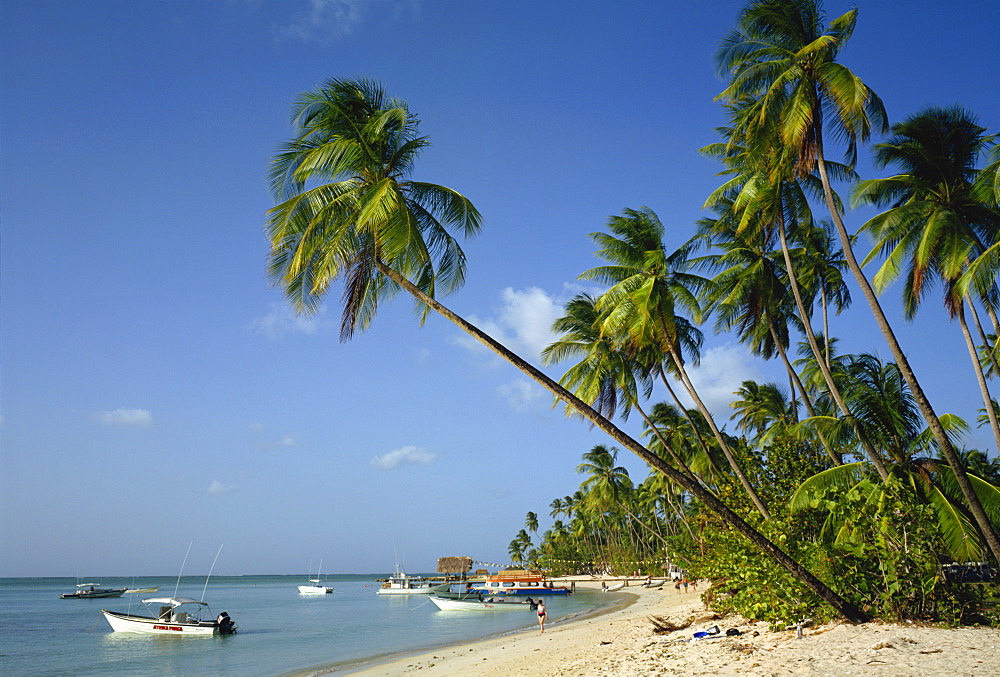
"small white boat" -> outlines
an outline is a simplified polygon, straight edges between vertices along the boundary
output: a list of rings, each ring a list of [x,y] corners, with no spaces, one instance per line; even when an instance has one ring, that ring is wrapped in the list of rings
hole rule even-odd
[[[323,582],[318,579],[310,579],[308,584],[298,586],[298,592],[301,594],[328,594],[333,593],[334,589],[333,587],[322,585]]]
[[[143,600],[143,604],[152,612],[150,616],[111,611],[106,609],[101,611],[115,632],[123,632],[145,634],[159,634],[189,636],[204,636],[236,634],[237,629],[227,613],[223,612],[214,620],[202,620],[202,614],[212,616],[206,602],[188,598],[177,598],[169,597]],[[158,605],[157,611],[153,613],[151,605]]]
[[[82,583],[76,585],[76,592],[70,593],[65,593],[60,595],[60,599],[108,598],[119,597],[126,593],[126,588],[104,588],[96,587],[100,584],[92,583]]]
[[[408,576],[399,565],[396,565],[394,574],[389,577],[375,593],[379,595],[401,595],[430,594],[449,589],[450,584],[439,584],[423,578]]]
[[[319,576],[322,563],[321,559],[316,579],[309,579],[307,584],[298,586],[298,590],[299,594],[312,595],[319,595],[334,593],[334,588],[330,586],[325,585],[325,581],[321,580]]]
[[[150,587],[137,589],[129,589],[125,590],[125,594],[153,594],[159,591],[159,586],[154,587]]]
[[[602,592],[612,592],[620,590],[624,588],[626,582],[622,582],[608,587],[602,588]]]
[[[529,611],[536,608],[536,603],[529,598],[522,599],[504,596],[491,596],[481,595],[477,598],[457,599],[448,599],[431,595],[430,600],[441,610],[478,611]]]

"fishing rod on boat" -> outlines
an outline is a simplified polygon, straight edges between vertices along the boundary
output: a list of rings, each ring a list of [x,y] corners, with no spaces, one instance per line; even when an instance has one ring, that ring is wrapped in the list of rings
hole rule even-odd
[[[204,597],[207,590],[207,586],[215,565],[223,547],[224,547],[224,544],[220,544],[220,547],[214,560],[211,568],[206,580],[201,599],[201,601],[204,601]]]
[[[176,598],[179,586],[179,584],[190,550],[193,545],[193,539],[189,544],[185,557],[182,563],[178,577],[175,586],[174,597]]]

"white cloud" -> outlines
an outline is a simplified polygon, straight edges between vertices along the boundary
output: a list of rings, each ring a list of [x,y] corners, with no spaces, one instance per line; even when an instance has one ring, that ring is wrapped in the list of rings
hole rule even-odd
[[[270,432],[262,423],[254,423],[249,425],[249,429],[258,441],[260,450],[272,450],[280,448],[291,448],[304,446],[298,434],[292,433],[287,433],[279,436]]]
[[[700,366],[685,365],[694,387],[721,427],[733,413],[730,404],[736,399],[734,394],[746,379],[761,381],[762,377],[759,365],[744,347],[732,343],[707,349],[702,356]],[[678,394],[689,406],[693,406],[682,386],[675,389]]]
[[[96,418],[99,422],[106,425],[129,427],[139,427],[148,428],[154,426],[154,420],[152,414],[149,410],[139,409],[120,408],[112,411],[106,411],[98,413]]]
[[[520,291],[509,287],[502,290],[495,318],[480,318],[473,315],[469,317],[470,322],[513,351],[531,362],[538,362],[541,351],[555,340],[556,336],[551,329],[554,321],[563,315],[565,304],[569,297],[579,291],[578,287],[566,285],[563,297],[554,296],[539,288],[533,286]],[[479,351],[487,350],[468,335],[462,334],[454,342],[470,350]]]
[[[225,495],[234,492],[236,489],[235,485],[226,485],[217,480],[213,480],[208,488],[207,493],[214,495]]]
[[[392,469],[402,464],[426,465],[432,462],[437,456],[426,451],[426,449],[414,446],[408,446],[394,450],[382,455],[373,457],[369,462],[372,467],[383,469]]]
[[[370,12],[377,12],[379,18],[386,17],[397,20],[406,9],[416,10],[418,4],[416,0],[309,0],[299,5],[305,5],[305,9],[297,13],[292,22],[279,30],[282,36],[306,41],[327,42],[345,37],[351,34],[363,23]]]
[[[321,306],[315,315],[297,315],[287,304],[279,303],[272,303],[268,314],[253,321],[251,327],[254,331],[271,339],[278,339],[287,334],[298,333],[309,335],[315,335],[332,324],[326,317],[326,306]]]
[[[552,399],[548,396],[548,392],[533,382],[526,379],[519,379],[512,382],[498,386],[496,390],[501,397],[505,399],[510,407],[516,411],[524,413],[532,410],[540,403],[547,407]]]

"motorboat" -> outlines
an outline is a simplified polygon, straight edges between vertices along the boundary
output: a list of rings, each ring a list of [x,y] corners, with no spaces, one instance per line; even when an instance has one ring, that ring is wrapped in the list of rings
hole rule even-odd
[[[159,591],[159,586],[154,587],[150,587],[137,589],[129,589],[124,592],[131,594],[153,594]]]
[[[432,594],[437,597],[445,599],[456,599],[460,600],[467,599],[479,599],[479,597],[483,595],[483,591],[475,591],[468,589],[460,591],[455,591],[451,590],[450,586],[440,586],[441,589],[435,590]]]
[[[375,593],[379,595],[400,595],[431,594],[449,589],[450,584],[439,584],[427,579],[408,576],[398,564],[393,572]]]
[[[208,603],[190,598],[176,597],[146,599],[142,601],[151,615],[142,615],[117,612],[105,609],[102,612],[114,631],[144,634],[156,634],[188,636],[236,635],[237,627],[226,612],[211,620],[201,620],[205,616],[212,618]],[[151,605],[156,605],[155,613]]]
[[[319,575],[322,564],[321,559],[316,579],[309,579],[307,584],[297,586],[299,594],[312,595],[321,595],[333,593],[335,589],[331,586],[327,586],[324,581],[320,579]]]
[[[492,595],[479,594],[477,598],[455,599],[449,599],[433,595],[429,598],[440,610],[453,611],[527,611],[535,609],[537,605],[529,596],[522,599],[511,598],[505,595],[492,596]]]
[[[77,591],[70,593],[65,593],[60,595],[61,599],[107,598],[120,597],[126,592],[126,588],[101,588],[97,583],[82,583],[76,585]]]
[[[499,571],[496,575],[487,576],[483,582],[470,584],[470,590],[479,591],[492,595],[563,595],[570,594],[570,589],[564,586],[556,586],[543,575],[522,570]]]

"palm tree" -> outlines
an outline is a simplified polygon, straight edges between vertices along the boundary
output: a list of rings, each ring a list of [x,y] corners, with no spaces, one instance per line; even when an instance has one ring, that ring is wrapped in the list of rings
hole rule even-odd
[[[749,481],[690,379],[685,368],[678,328],[681,324],[677,306],[690,310],[697,320],[701,313],[696,294],[707,285],[707,281],[686,271],[687,250],[683,248],[668,255],[663,244],[664,228],[657,215],[647,207],[639,210],[626,209],[623,216],[613,216],[608,221],[609,233],[595,233],[591,236],[599,246],[597,254],[611,264],[587,270],[579,277],[612,285],[598,300],[596,307],[602,314],[602,334],[622,343],[635,356],[653,350],[670,358],[667,362],[707,421],[731,468],[753,503],[765,519],[770,519],[769,511]]]
[[[786,289],[786,283],[792,287],[801,316],[798,324],[812,340],[809,345],[817,345],[809,324],[810,319],[801,300],[793,269],[786,267],[783,273],[779,262],[770,250],[771,227],[733,229],[730,223],[738,214],[732,201],[718,200],[715,208],[730,204],[728,212],[718,219],[701,219],[698,240],[723,249],[722,254],[705,256],[701,259],[720,271],[713,279],[713,285],[704,299],[707,308],[717,316],[716,331],[736,327],[742,342],[750,345],[753,352],[767,359],[776,354],[781,358],[793,386],[798,388],[809,416],[816,415],[808,392],[795,371],[787,355],[788,327],[796,324]],[[821,434],[822,446],[836,465],[842,461]],[[784,223],[785,200],[777,200],[779,223]],[[791,261],[786,239],[783,234],[781,238],[785,261]],[[873,450],[871,456],[877,460],[877,455]]]
[[[726,242],[738,240],[744,243],[743,247],[759,256],[766,256],[772,240],[777,236],[784,262],[784,271],[805,337],[816,359],[830,395],[844,416],[848,417],[847,407],[827,364],[821,361],[822,348],[818,343],[812,327],[812,308],[806,306],[807,294],[823,284],[812,275],[828,272],[815,259],[805,271],[807,286],[800,284],[797,263],[805,257],[791,250],[791,240],[804,238],[799,233],[813,233],[813,218],[808,196],[823,193],[822,182],[811,173],[796,174],[793,157],[783,143],[774,119],[765,125],[754,120],[754,109],[732,107],[730,111],[734,126],[718,130],[728,142],[709,145],[701,152],[720,158],[727,167],[723,174],[733,176],[709,198],[705,205],[716,209],[725,208],[729,211],[722,219],[702,221],[702,234],[714,244],[724,246]],[[888,473],[876,449],[866,448],[867,455],[882,478],[887,479]],[[854,178],[853,170],[837,163],[828,163],[827,171],[838,178]],[[807,396],[803,395],[809,416],[814,416]],[[739,224],[734,228],[728,224],[734,217]],[[828,453],[838,462],[829,446],[825,445]],[[748,124],[754,129],[752,134],[745,131]],[[726,237],[725,230],[733,230],[733,236]],[[839,199],[834,194],[834,201],[839,207]]]
[[[298,133],[274,158],[271,173],[272,188],[279,204],[269,212],[267,231],[270,240],[269,273],[299,312],[314,312],[333,282],[344,282],[341,340],[349,340],[357,328],[366,329],[374,318],[380,300],[387,300],[401,289],[413,296],[422,312],[437,312],[533,379],[625,447],[682,486],[852,622],[864,622],[866,615],[836,594],[702,486],[671,467],[623,431],[523,359],[437,301],[434,295],[456,289],[464,278],[465,256],[446,228],[450,226],[469,236],[479,231],[480,216],[468,199],[451,189],[409,179],[417,154],[430,142],[417,134],[418,122],[404,102],[387,97],[381,86],[366,80],[331,80],[314,92],[305,93],[296,104],[294,122]]]
[[[531,547],[531,539],[523,528],[518,533],[508,546],[508,553],[511,557],[512,563],[519,564],[524,563],[527,555]]]
[[[760,384],[747,379],[736,392],[739,399],[730,404],[736,411],[732,418],[737,419],[737,428],[749,434],[751,442],[765,446],[769,440],[785,433],[797,422],[794,401],[790,401],[780,387],[772,383]]]
[[[862,472],[860,464],[854,463],[824,471],[806,480],[791,499],[791,507],[796,510],[808,507],[824,491],[832,490],[846,495],[850,490],[864,498],[863,503],[867,508],[873,508],[881,503],[890,484],[901,483],[920,503],[930,506],[935,516],[943,544],[951,557],[960,561],[979,560],[982,555],[982,541],[967,511],[961,504],[953,473],[928,454],[936,448],[933,440],[922,425],[922,418],[896,364],[883,362],[875,356],[864,354],[852,358],[847,369],[852,384],[848,390],[851,406],[860,424],[857,428],[873,443],[882,448],[893,461],[891,483],[874,483]],[[852,519],[835,512],[830,515],[824,530],[836,541],[842,542],[856,537]],[[994,516],[1000,516],[1000,490],[976,476],[973,481],[980,498]],[[966,424],[956,417],[945,416],[942,423],[953,433],[965,432]],[[884,535],[891,539],[898,525],[886,523]]]
[[[596,308],[597,301],[587,293],[580,293],[566,304],[566,314],[553,323],[553,329],[561,334],[557,340],[543,349],[541,356],[544,364],[554,364],[580,355],[580,360],[565,373],[559,382],[578,397],[592,406],[601,414],[610,419],[619,411],[625,420],[630,411],[634,407],[649,427],[653,427],[639,400],[640,394],[648,398],[652,389],[651,372],[659,366],[659,360],[649,360],[652,364],[641,364],[601,332],[602,317]],[[671,458],[679,469],[690,474],[683,462],[669,446],[665,445]]]
[[[828,119],[836,135],[845,141],[849,164],[856,158],[858,141],[866,141],[874,130],[884,132],[887,128],[885,111],[879,96],[836,59],[855,28],[857,17],[856,8],[833,20],[826,30],[823,25],[824,17],[817,0],[753,0],[742,10],[737,27],[724,41],[716,57],[721,71],[732,76],[728,87],[718,97],[725,101],[748,108],[743,133],[750,136],[777,119],[783,143],[794,154],[796,170],[801,177],[817,169],[822,180],[824,199],[834,223],[847,262],[928,425],[947,460],[995,559],[1000,562],[1000,540],[977,496],[946,433],[914,373],[875,294],[852,250],[852,239],[843,222],[834,197],[824,152],[824,124]]]
[[[875,147],[876,166],[898,168],[893,177],[859,182],[854,191],[855,201],[890,208],[862,226],[874,239],[875,245],[865,262],[880,254],[886,258],[873,280],[876,289],[881,292],[906,268],[906,284],[903,288],[903,302],[907,319],[914,316],[928,288],[939,279],[945,291],[945,305],[950,316],[958,319],[984,403],[991,399],[976,345],[966,321],[966,307],[972,305],[968,295],[958,292],[957,284],[971,262],[996,241],[1000,224],[1000,215],[988,202],[989,198],[983,186],[977,183],[976,162],[992,142],[970,112],[957,107],[947,108],[930,107],[893,126],[893,137]],[[1000,449],[1000,426],[994,414],[989,420],[996,444]]]
[[[617,507],[621,505],[623,496],[632,489],[632,482],[629,476],[627,469],[621,466],[616,466],[618,450],[613,447],[609,448],[604,445],[597,445],[583,455],[583,462],[577,466],[576,473],[587,475],[581,488],[586,494],[590,503],[603,507],[611,505]]]
[[[559,515],[568,514],[565,504],[562,499],[556,497],[550,504],[551,511],[550,516],[554,518],[558,517]]]
[[[537,514],[533,512],[529,511],[526,515],[524,526],[528,531],[537,535],[538,530],[539,526]]]

